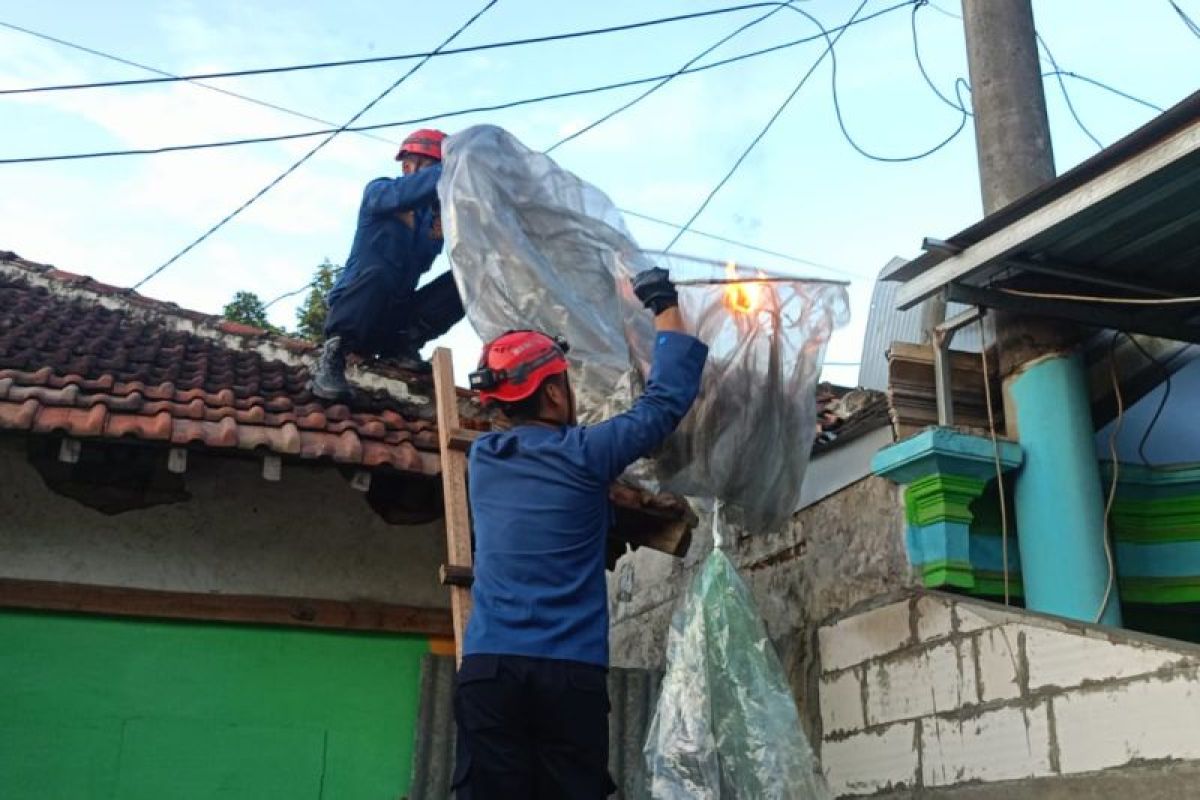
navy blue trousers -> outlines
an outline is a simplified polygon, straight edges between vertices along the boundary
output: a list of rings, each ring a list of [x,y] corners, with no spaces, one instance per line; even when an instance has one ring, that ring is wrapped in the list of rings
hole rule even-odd
[[[325,325],[325,337],[341,336],[347,350],[363,355],[392,356],[414,354],[427,342],[443,334],[464,316],[464,308],[451,273],[447,272],[419,289],[415,288],[417,277],[403,275],[397,270],[377,265],[368,265],[360,268],[332,292]]]
[[[453,787],[459,800],[602,800],[617,790],[608,772],[608,715],[610,710],[606,668],[578,662],[515,656],[465,655],[456,678],[454,705],[457,728],[457,748]]]

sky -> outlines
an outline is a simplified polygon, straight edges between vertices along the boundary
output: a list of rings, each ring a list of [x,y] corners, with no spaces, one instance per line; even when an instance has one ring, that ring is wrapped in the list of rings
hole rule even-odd
[[[824,378],[854,386],[874,276],[894,256],[915,257],[925,236],[946,238],[982,216],[972,126],[929,157],[898,163],[872,161],[854,150],[836,124],[829,59],[825,59],[693,227],[813,263],[804,264],[687,233],[674,251],[781,273],[850,280],[851,322],[830,340]],[[0,166],[0,249],[117,285],[133,285],[284,171],[318,140],[308,139],[192,152]],[[331,0],[140,0],[25,2],[0,0],[0,21],[180,75],[429,51],[483,6],[482,0],[443,0],[437,4]],[[674,221],[688,219],[825,49],[813,42],[675,80],[642,102],[553,152],[556,162],[604,190],[619,207]],[[374,177],[398,175],[394,146],[412,126],[400,126],[377,135],[342,134],[233,221],[141,288],[147,295],[214,314],[241,289],[268,299],[306,284],[323,258],[342,263],[349,249],[362,187]],[[765,10],[757,8],[634,31],[435,58],[363,116],[359,123],[392,122],[670,72]],[[185,82],[0,96],[0,158],[137,148],[292,133],[328,127]],[[1165,0],[1034,0],[1035,22],[1060,68],[1100,81],[1166,109],[1199,88],[1200,42]],[[912,11],[904,7],[849,29],[838,45],[837,95],[849,133],[862,149],[891,158],[921,153],[953,133],[963,117],[925,84],[914,57]],[[733,0],[564,2],[560,0],[500,0],[454,42],[469,45],[601,27],[736,5]],[[207,81],[214,86],[342,125],[415,63],[390,63]],[[145,71],[0,26],[0,89],[148,77]],[[530,147],[542,150],[645,90],[633,88],[427,122],[452,133],[474,124],[500,124]],[[939,0],[914,15],[922,60],[934,84],[949,98],[967,70],[959,3]],[[1106,146],[1148,121],[1156,111],[1069,76],[1066,87],[1082,123]],[[1055,77],[1045,83],[1057,171],[1063,172],[1098,151],[1071,115]],[[738,35],[707,58],[717,59],[812,35],[817,29],[800,14],[786,10]],[[846,22],[858,4],[849,0],[806,0],[795,4],[830,27]],[[478,353],[479,341],[464,321],[443,338],[455,351],[460,374]],[[641,247],[660,249],[675,236],[672,229],[629,216],[626,221]],[[270,309],[273,323],[292,327],[298,296]],[[895,0],[868,0],[863,15],[885,9]],[[1176,0],[1199,21],[1200,0]],[[441,257],[427,279],[449,268]]]

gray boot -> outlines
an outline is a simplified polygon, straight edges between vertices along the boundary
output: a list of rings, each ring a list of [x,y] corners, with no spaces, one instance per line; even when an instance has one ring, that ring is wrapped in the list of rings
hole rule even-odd
[[[317,368],[309,383],[309,389],[317,397],[326,401],[349,400],[353,395],[353,389],[345,378],[346,360],[341,338],[335,335],[325,342]]]

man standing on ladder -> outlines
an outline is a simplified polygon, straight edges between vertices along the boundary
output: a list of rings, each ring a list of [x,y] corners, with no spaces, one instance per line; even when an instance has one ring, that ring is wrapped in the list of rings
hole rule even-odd
[[[366,186],[359,211],[356,232],[345,268],[328,296],[329,307],[325,325],[326,343],[309,387],[315,396],[328,401],[348,400],[353,392],[345,376],[347,353],[390,358],[399,368],[426,372],[430,366],[419,358],[420,347],[443,333],[464,316],[463,306],[450,271],[417,290],[418,280],[442,251],[443,241],[437,186],[441,174],[442,144],[447,135],[439,130],[423,129],[408,135],[395,159],[401,162],[402,177],[374,179]]]
[[[610,485],[631,463],[658,448],[687,413],[697,394],[708,347],[683,331],[676,290],[665,269],[656,268],[638,274],[633,283],[636,295],[655,314],[656,340],[651,374],[644,392],[630,410],[595,426],[577,426],[574,394],[567,375],[566,342],[535,331],[512,331],[487,344],[471,382],[484,403],[495,403],[514,424],[510,430],[482,435],[471,447],[468,469],[475,547],[473,609],[465,636],[455,695],[458,742],[454,786],[460,800],[606,797],[615,789],[608,771],[608,621],[605,570],[606,539],[613,521],[608,495]]]

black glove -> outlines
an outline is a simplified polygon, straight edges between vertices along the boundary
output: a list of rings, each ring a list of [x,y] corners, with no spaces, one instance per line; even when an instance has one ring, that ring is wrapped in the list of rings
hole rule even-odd
[[[669,309],[678,306],[678,293],[666,269],[659,267],[655,267],[639,273],[632,279],[632,286],[635,294],[645,307],[651,310],[656,316]]]

